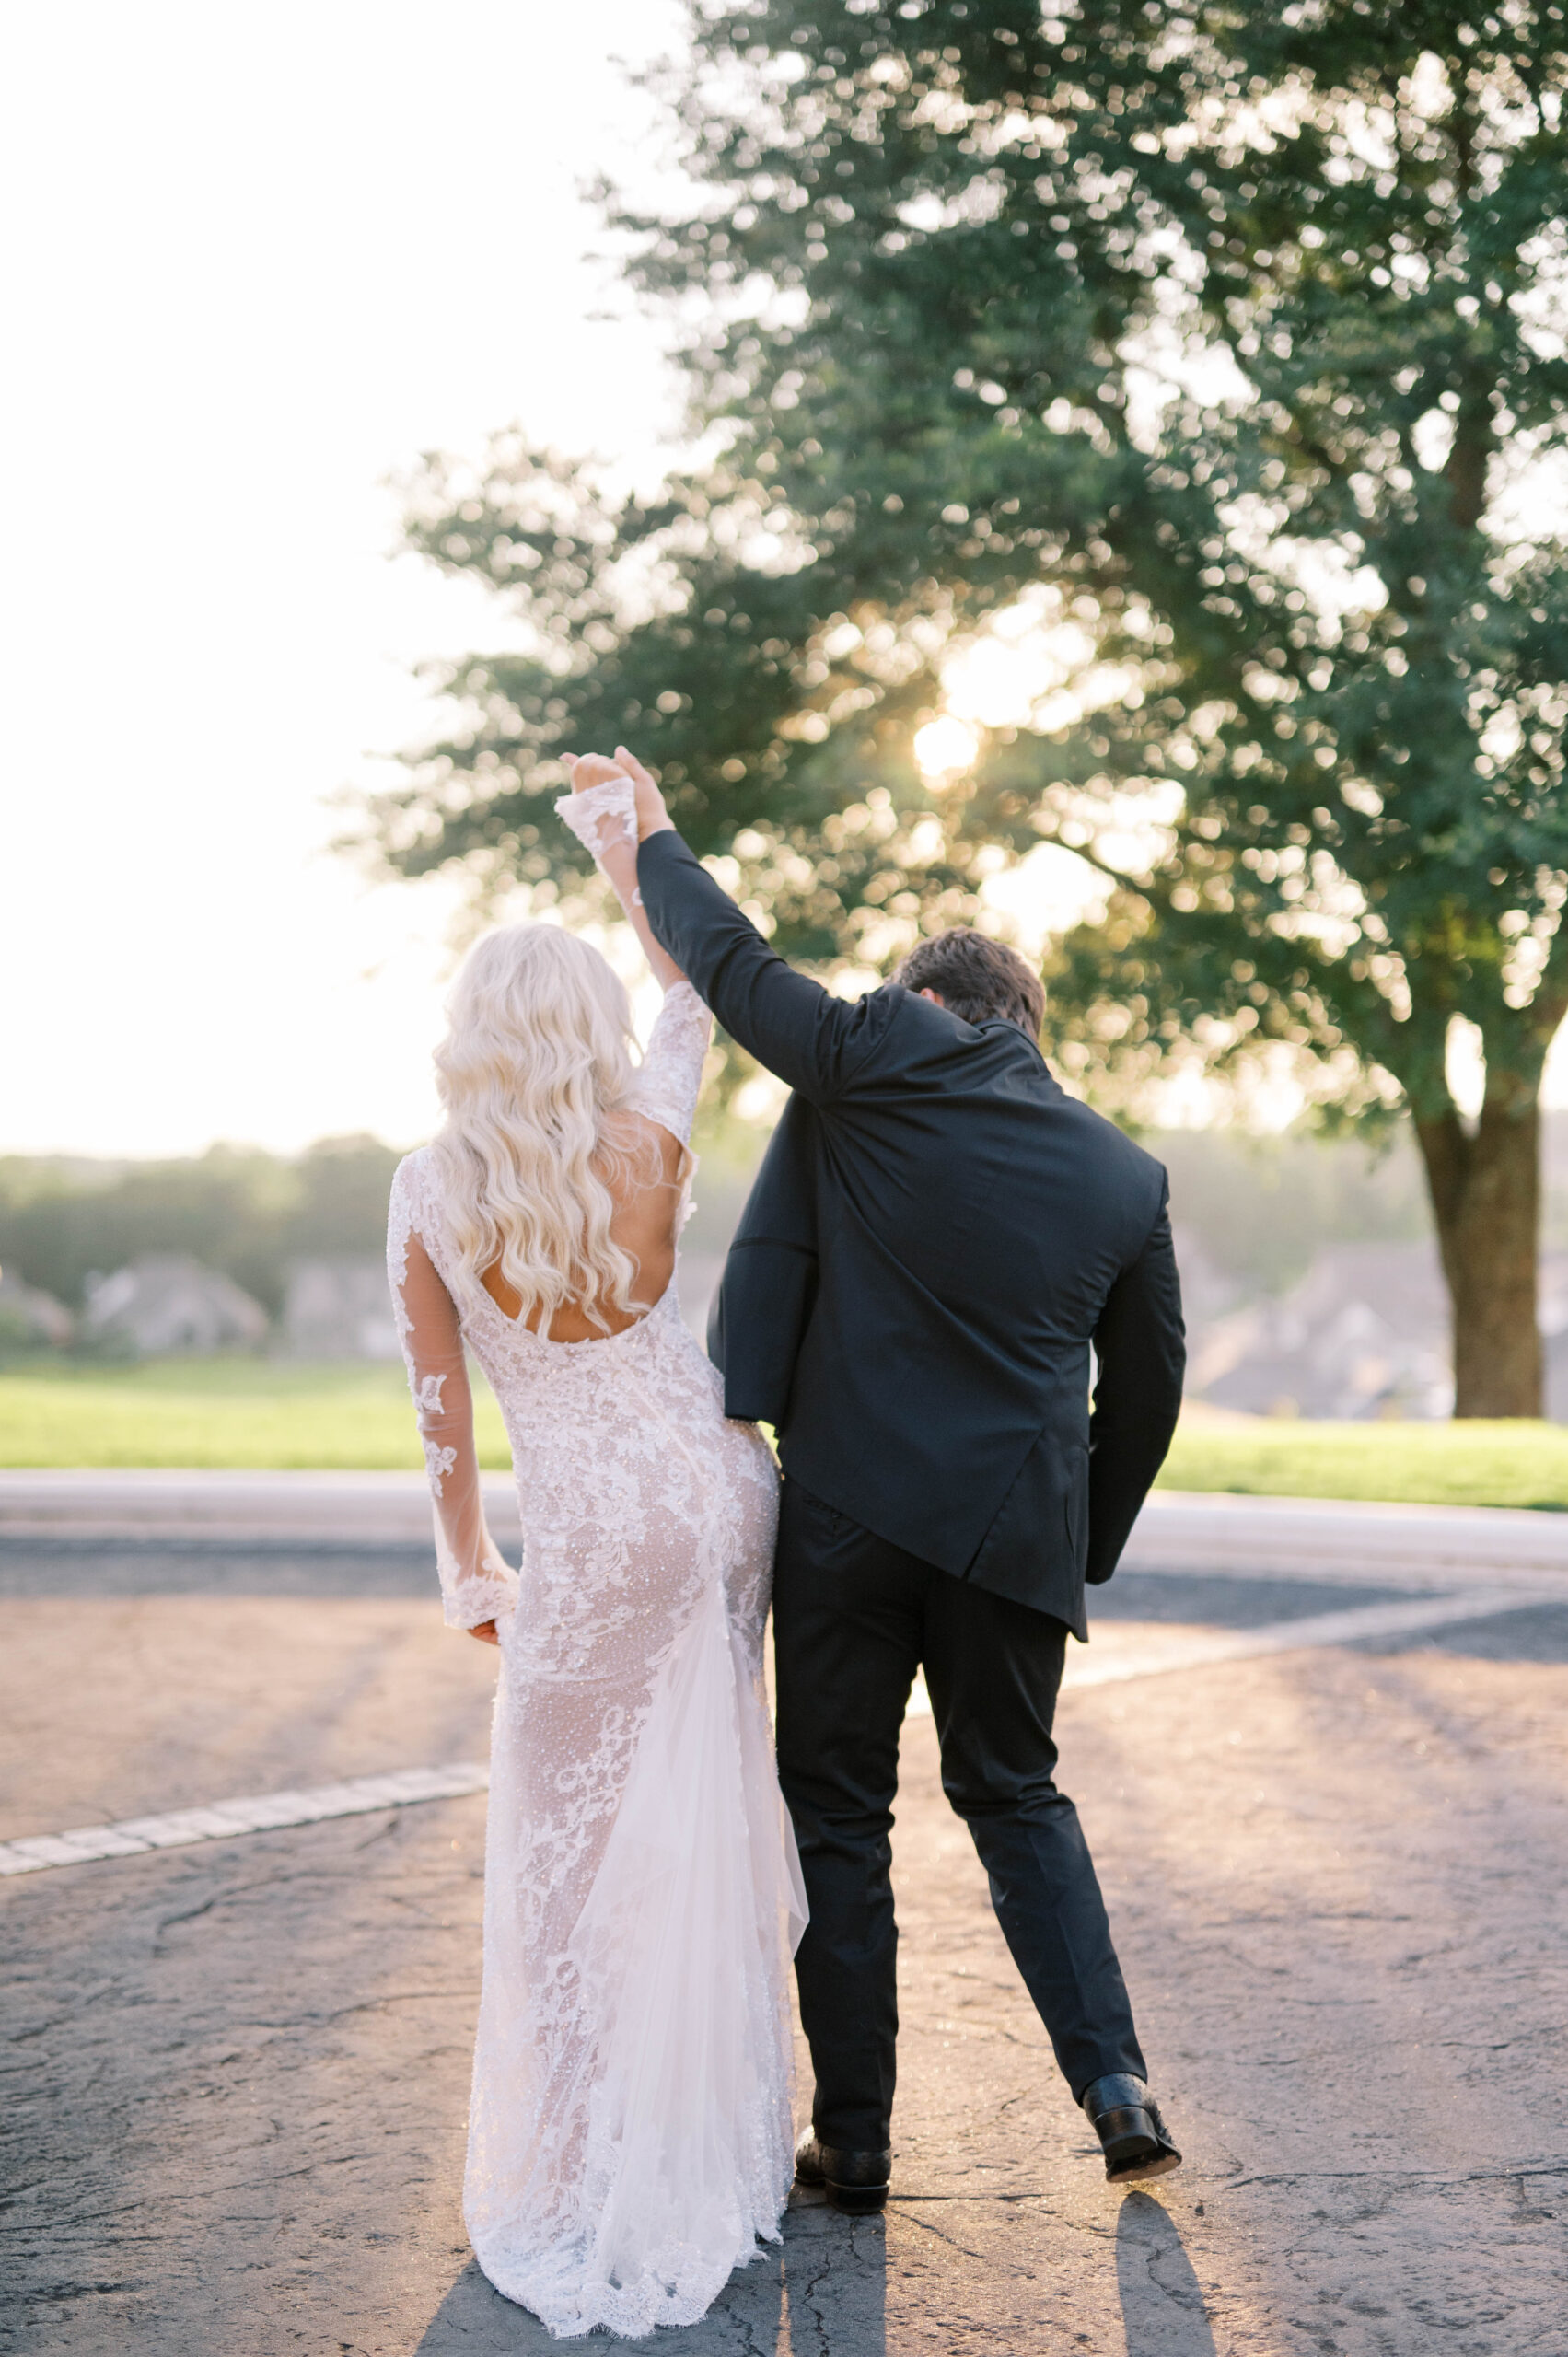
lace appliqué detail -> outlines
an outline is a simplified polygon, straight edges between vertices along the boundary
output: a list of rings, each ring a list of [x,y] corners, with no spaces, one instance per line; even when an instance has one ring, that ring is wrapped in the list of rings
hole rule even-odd
[[[500,1621],[516,1611],[518,1589],[517,1576],[496,1552],[482,1551],[476,1567],[460,1566],[447,1546],[438,1509],[433,1520],[438,1570],[442,1580],[444,1625],[454,1630],[469,1630],[491,1620]]]
[[[639,838],[634,789],[630,779],[619,775],[557,799],[554,810],[602,868],[606,852],[617,840],[628,843],[635,853]],[[640,890],[633,883],[631,904],[639,908],[644,905]]]
[[[668,992],[628,1097],[628,1107],[662,1125],[684,1144],[689,1144],[713,1025],[709,1009],[690,982],[680,981]]]
[[[436,1560],[447,1626],[471,1629],[515,1608],[517,1583],[485,1527],[463,1340],[457,1313],[424,1237],[437,1215],[424,1199],[423,1157],[409,1157],[394,1178],[389,1222],[388,1269],[394,1315],[401,1341],[432,1499]]]
[[[428,1435],[431,1428],[439,1422],[442,1415],[442,1391],[447,1377],[437,1373],[420,1377],[411,1374],[411,1388],[423,1443],[427,1476],[434,1499],[441,1500],[443,1479],[454,1469],[457,1459],[456,1446],[443,1446]]]
[[[599,865],[607,849],[618,837],[636,848],[639,833],[633,781],[619,775],[557,799],[554,807],[557,814]]]
[[[440,1446],[430,1439],[423,1443],[427,1476],[433,1496],[437,1502],[443,1496],[442,1484],[444,1478],[453,1470],[457,1460],[457,1450],[453,1447]]]

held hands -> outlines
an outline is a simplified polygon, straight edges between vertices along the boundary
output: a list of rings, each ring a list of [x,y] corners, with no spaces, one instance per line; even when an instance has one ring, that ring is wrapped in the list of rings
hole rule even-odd
[[[579,794],[619,776],[628,775],[618,761],[594,754],[580,757],[563,753],[560,759],[573,791]]]
[[[624,776],[633,784],[639,840],[645,840],[651,833],[673,828],[656,782],[649,771],[621,745],[613,759],[595,754],[585,756],[560,756],[573,791],[578,794],[618,776]]]
[[[637,846],[654,833],[673,829],[655,778],[624,747],[618,747],[613,761],[598,755],[561,757],[573,791],[554,806],[574,835],[585,843],[612,887],[645,951],[656,981],[667,992],[684,980],[681,970],[659,942],[649,924],[637,881]],[[628,787],[633,808],[626,809]]]

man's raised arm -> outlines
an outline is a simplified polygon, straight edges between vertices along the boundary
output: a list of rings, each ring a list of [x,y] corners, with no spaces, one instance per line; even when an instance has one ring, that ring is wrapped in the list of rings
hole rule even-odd
[[[837,1095],[882,1039],[894,1003],[882,993],[856,1002],[840,999],[789,967],[694,856],[670,822],[654,779],[622,747],[615,758],[636,785],[640,842],[637,867],[639,890],[652,931],[733,1038],[761,1063],[814,1103]]]

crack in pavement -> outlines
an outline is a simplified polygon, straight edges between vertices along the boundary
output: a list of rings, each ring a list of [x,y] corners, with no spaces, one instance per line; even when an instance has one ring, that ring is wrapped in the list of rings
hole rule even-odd
[[[1357,2171],[1307,2170],[1275,2174],[1255,2174],[1202,2180],[1221,2192],[1261,2186],[1322,2183],[1379,2183],[1441,2189],[1487,2182],[1506,2182],[1526,2177],[1568,2176],[1568,2159],[1536,2163],[1505,2165],[1452,2176],[1398,2169]]]

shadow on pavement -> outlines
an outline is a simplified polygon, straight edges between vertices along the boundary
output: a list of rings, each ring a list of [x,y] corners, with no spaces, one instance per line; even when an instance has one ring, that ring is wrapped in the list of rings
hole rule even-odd
[[[1516,1608],[1493,1618],[1431,1631],[1421,1639],[1423,1649],[1477,1661],[1561,1665],[1568,1662],[1568,1610],[1562,1603],[1549,1602],[1537,1606]],[[1412,1650],[1408,1643],[1401,1647],[1391,1640],[1365,1645],[1366,1654],[1391,1655]]]
[[[1125,2331],[1127,2357],[1215,2357],[1216,2345],[1208,2322],[1202,2292],[1174,2222],[1161,2204],[1149,2194],[1133,2190],[1124,2197],[1118,2219],[1116,2244],[1118,2286]]]
[[[886,2357],[886,2235],[881,2218],[849,2223],[823,2206],[792,2206],[784,2222],[784,2247],[761,2250],[754,2263],[735,2272],[705,2317],[691,2327],[659,2329],[656,2337],[658,2357]],[[501,2297],[471,2259],[446,2295],[413,2351],[413,2357],[540,2357],[562,2346],[528,2311]],[[648,2349],[654,2344],[596,2332],[586,2345],[595,2349]]]
[[[546,2351],[553,2345],[546,2328],[531,2314],[504,2300],[490,2285],[476,2262],[471,2258],[445,2297],[417,2345],[415,2357],[453,2357],[453,2352],[463,2351],[465,2357],[487,2357],[487,2352],[507,2350],[525,2357],[527,2352]]]

